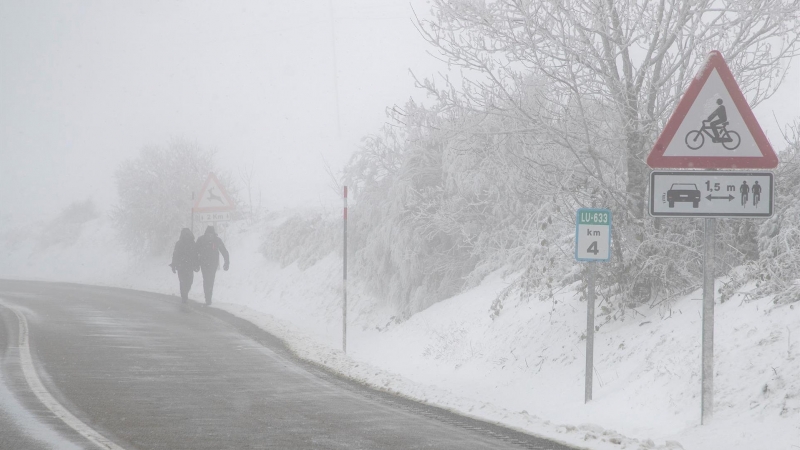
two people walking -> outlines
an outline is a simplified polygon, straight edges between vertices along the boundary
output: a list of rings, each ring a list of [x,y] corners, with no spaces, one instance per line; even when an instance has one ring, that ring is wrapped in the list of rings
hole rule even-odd
[[[222,254],[224,261],[223,270],[227,271],[229,267],[229,254],[224,244],[215,231],[214,226],[208,226],[204,234],[195,241],[192,232],[187,228],[182,229],[180,237],[174,248],[171,266],[173,273],[178,273],[182,302],[186,303],[188,299],[188,293],[193,282],[194,272],[202,271],[205,304],[210,305],[212,301],[213,288],[216,274],[219,266],[219,255]]]

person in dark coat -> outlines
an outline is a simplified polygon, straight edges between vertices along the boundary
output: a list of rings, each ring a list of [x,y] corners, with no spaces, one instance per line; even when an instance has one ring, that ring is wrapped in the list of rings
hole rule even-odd
[[[229,268],[229,254],[221,239],[217,235],[213,226],[208,226],[204,234],[198,238],[195,245],[202,274],[205,298],[206,305],[210,305],[212,301],[213,288],[215,277],[219,264],[219,254],[221,253],[224,259],[223,268],[226,272]]]
[[[179,239],[175,245],[170,266],[173,272],[178,274],[182,303],[188,302],[188,294],[193,282],[193,273],[199,270],[199,263],[195,246],[194,234],[187,228],[183,228]]]

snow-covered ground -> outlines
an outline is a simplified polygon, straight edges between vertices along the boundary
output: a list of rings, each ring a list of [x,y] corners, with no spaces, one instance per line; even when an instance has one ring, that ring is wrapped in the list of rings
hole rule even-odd
[[[225,242],[231,253],[231,271],[218,273],[214,305],[249,320],[284,339],[298,355],[373,386],[476,417],[589,449],[800,449],[800,305],[774,306],[770,298],[750,299],[741,294],[715,308],[715,411],[712,423],[700,426],[700,348],[701,292],[695,291],[666,308],[642,308],[626,321],[607,323],[596,333],[594,401],[584,405],[584,380],[586,309],[572,286],[549,298],[525,300],[511,294],[496,317],[492,315],[491,304],[515,277],[497,272],[472,289],[433,306],[403,322],[394,321],[390,311],[360,290],[358,280],[350,278],[347,354],[341,352],[341,261],[331,254],[302,271],[294,264],[282,268],[259,253],[261,233],[242,229],[228,232]],[[125,255],[105,217],[88,221],[74,238],[42,246],[33,227],[0,236],[0,277],[74,282],[126,287],[178,295],[178,281],[167,266],[168,258],[138,260]],[[197,276],[190,297],[202,301],[202,284]]]

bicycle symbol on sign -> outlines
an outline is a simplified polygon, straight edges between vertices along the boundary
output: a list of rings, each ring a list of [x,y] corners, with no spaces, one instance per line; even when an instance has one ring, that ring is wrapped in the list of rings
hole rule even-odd
[[[738,133],[734,131],[729,131],[726,127],[729,123],[727,119],[725,108],[722,104],[724,100],[718,99],[717,101],[718,107],[707,119],[702,121],[702,127],[698,130],[693,130],[688,133],[685,138],[685,142],[688,148],[692,150],[696,150],[703,146],[705,138],[704,134],[708,135],[711,139],[711,143],[721,143],[726,150],[734,150],[740,145],[740,137]]]

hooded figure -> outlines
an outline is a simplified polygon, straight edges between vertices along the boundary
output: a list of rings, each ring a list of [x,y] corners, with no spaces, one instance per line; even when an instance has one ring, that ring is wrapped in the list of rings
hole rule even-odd
[[[191,231],[187,228],[183,228],[179,239],[175,245],[170,266],[173,272],[178,274],[180,285],[181,298],[184,303],[188,301],[188,293],[193,282],[193,272],[199,271],[199,264],[195,247],[194,237]]]
[[[216,233],[213,226],[208,226],[204,234],[198,238],[195,246],[198,257],[200,268],[202,272],[205,298],[206,305],[210,305],[212,301],[213,288],[215,277],[219,264],[219,254],[221,253],[224,259],[223,269],[227,271],[229,267],[229,254],[223,243]]]

